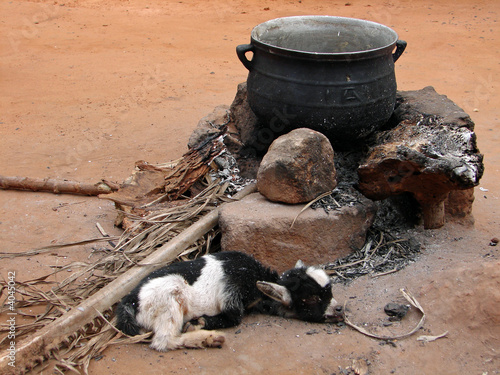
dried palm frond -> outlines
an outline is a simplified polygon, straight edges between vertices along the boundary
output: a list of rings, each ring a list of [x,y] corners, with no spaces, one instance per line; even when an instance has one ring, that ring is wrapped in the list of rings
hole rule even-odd
[[[16,325],[16,340],[30,335],[57,319],[67,311],[77,306],[83,301],[152,254],[158,247],[168,242],[209,212],[210,212],[229,199],[224,195],[227,185],[207,175],[200,193],[191,198],[185,198],[174,205],[159,205],[157,209],[150,208],[145,216],[130,216],[129,220],[133,225],[123,232],[113,249],[105,248],[94,249],[92,257],[98,257],[95,261],[71,263],[65,266],[58,266],[48,275],[28,281],[16,281],[17,300],[16,305],[17,312],[27,323]],[[90,360],[100,354],[109,344],[145,341],[148,336],[140,336],[132,338],[125,337],[114,328],[112,310],[99,316],[66,339],[64,347],[45,353],[45,357],[52,357],[57,361],[56,369],[62,372],[66,370],[87,373]],[[217,226],[180,254],[178,259],[195,258],[211,251],[219,232]],[[55,282],[55,276],[69,269],[73,270],[72,274],[59,282]],[[44,312],[36,314],[23,313],[25,308],[33,308],[38,306],[37,311],[46,307]],[[6,324],[1,324],[0,333],[7,333],[10,328]],[[7,335],[0,342],[0,348],[4,347],[7,342]],[[1,281],[0,287],[8,286],[6,282]],[[0,311],[5,311],[8,307],[5,303]],[[32,256],[34,251],[25,253]]]

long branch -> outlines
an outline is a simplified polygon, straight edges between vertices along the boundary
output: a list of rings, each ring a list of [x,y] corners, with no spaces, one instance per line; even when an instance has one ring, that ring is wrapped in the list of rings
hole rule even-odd
[[[62,193],[93,196],[101,194],[108,194],[118,189],[118,185],[107,181],[101,181],[95,184],[89,183],[85,183],[61,179],[43,178],[45,179],[15,176],[4,176],[0,175],[0,188],[6,190],[11,189],[15,190],[36,191],[49,192],[57,194]]]

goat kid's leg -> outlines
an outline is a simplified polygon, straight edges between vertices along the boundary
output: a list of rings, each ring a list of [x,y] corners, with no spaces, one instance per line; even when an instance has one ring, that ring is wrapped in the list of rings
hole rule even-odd
[[[181,309],[173,304],[169,306],[168,310],[155,314],[153,323],[151,327],[154,333],[150,347],[159,351],[175,350],[182,347],[182,342],[179,338],[182,329],[183,321],[183,315]]]
[[[179,309],[170,309],[170,314],[162,314],[157,317],[153,328],[154,334],[151,345],[151,348],[161,351],[174,350],[182,348],[198,348],[221,347],[225,340],[225,335],[221,332],[210,330],[199,330],[183,333],[181,331],[183,324],[183,315],[182,310],[179,305]]]
[[[204,315],[201,318],[193,319],[185,324],[183,328],[183,332],[190,332],[202,329],[207,330],[212,330],[228,328],[236,326],[240,324],[242,320],[243,315],[243,311],[240,309],[234,309],[230,310],[227,310],[219,314],[214,316],[210,316]]]
[[[198,348],[221,347],[225,340],[224,333],[213,330],[198,330],[170,336],[166,336],[162,334],[155,333],[151,344],[151,348],[161,351],[174,350],[184,348],[188,348],[193,349]]]
[[[224,333],[218,331],[212,330],[198,330],[194,331],[188,332],[182,334],[178,337],[181,347],[188,348],[196,348],[221,347],[225,340]]]

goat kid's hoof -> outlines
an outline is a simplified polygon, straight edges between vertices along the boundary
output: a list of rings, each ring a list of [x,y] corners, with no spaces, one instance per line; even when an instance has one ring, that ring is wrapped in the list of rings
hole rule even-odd
[[[225,341],[225,337],[222,333],[218,332],[214,332],[214,333],[209,335],[204,341],[203,344],[205,347],[216,348],[221,348],[223,344]]]
[[[197,319],[192,319],[192,320],[185,323],[182,330],[183,333],[191,332],[203,329],[205,327],[206,323],[205,319],[204,318],[201,318]]]

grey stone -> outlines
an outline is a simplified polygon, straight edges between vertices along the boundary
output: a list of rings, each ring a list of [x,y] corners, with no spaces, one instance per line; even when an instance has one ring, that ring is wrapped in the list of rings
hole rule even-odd
[[[421,90],[398,93],[398,101],[393,118],[393,127],[375,134],[365,160],[358,168],[358,188],[368,198],[378,200],[405,193],[410,193],[420,206],[425,229],[437,229],[444,225],[446,211],[457,217],[466,218],[470,213],[470,209],[473,199],[472,188],[478,185],[484,171],[483,156],[477,148],[476,135],[473,131],[474,124],[466,113],[444,95],[439,95],[431,86]],[[445,211],[445,201],[452,190],[469,190],[464,194],[453,193]]]
[[[393,304],[392,302],[385,305],[384,310],[387,315],[393,317],[397,317],[395,318],[401,319],[406,316],[410,306],[402,304],[394,303]]]

